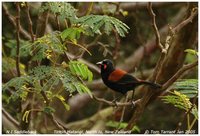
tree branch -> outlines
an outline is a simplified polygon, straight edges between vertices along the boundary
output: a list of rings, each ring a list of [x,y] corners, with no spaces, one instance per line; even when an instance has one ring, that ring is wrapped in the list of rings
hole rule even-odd
[[[47,115],[53,123],[58,129],[63,130],[64,133],[67,128],[66,127],[62,125],[63,124],[58,122],[60,121],[56,120],[56,119],[53,113],[51,114],[47,114]],[[46,106],[49,106],[50,102],[44,91],[41,91],[41,95],[42,95],[46,103]]]
[[[16,128],[20,128],[20,123],[13,118],[2,106],[2,114],[13,124]]]
[[[8,19],[15,28],[17,25],[15,21],[15,17],[10,14],[8,10],[6,5],[2,3],[2,8],[4,13],[7,17]],[[20,26],[19,31],[24,37],[25,38],[30,40],[31,38],[31,37],[27,31]]]
[[[113,52],[113,59],[116,60],[119,56],[120,43],[120,39],[119,34],[115,31],[117,30],[113,30],[114,32],[116,42],[114,51]]]
[[[111,101],[106,100],[102,98],[99,98],[93,95],[93,98],[97,101],[105,103],[109,105],[110,106],[130,106],[134,104],[132,102],[127,102],[123,103],[119,102],[116,102],[116,104]],[[134,103],[135,105],[139,105],[137,104],[142,100],[139,99],[135,101]]]
[[[16,56],[16,62],[17,76],[20,77],[21,76],[20,71],[19,62],[20,64],[20,54],[19,56],[20,50],[20,36],[19,32],[20,26],[20,8],[19,3],[16,3],[17,14],[16,17],[16,39],[17,43]]]
[[[156,37],[156,44],[159,48],[160,46],[161,51],[164,52],[165,52],[163,45],[162,45],[160,40],[160,36],[156,23],[156,17],[155,19],[156,16],[152,9],[152,4],[150,1],[148,4],[148,9],[152,19],[152,24]]]
[[[115,2],[110,2],[110,5],[108,7],[109,10],[110,6],[116,5],[117,6],[119,5],[119,9],[121,9],[125,11],[132,12],[139,10],[145,10],[146,8],[147,2],[120,2],[122,3],[118,4]],[[168,2],[153,2],[153,7],[158,9],[161,8],[165,8],[169,6],[182,6],[186,3],[182,2],[170,2],[172,3]],[[103,12],[102,8],[100,6],[96,6],[95,4],[94,9],[92,13],[95,14],[102,14]],[[83,13],[79,13],[79,16],[83,16]]]
[[[156,48],[156,38],[154,37],[152,38],[151,39],[147,41],[145,45],[141,46],[135,51],[127,58],[126,59],[123,63],[124,64],[119,65],[118,67],[119,67],[124,70],[128,72],[129,72],[133,71],[136,66],[139,65],[143,58],[146,54],[148,55],[152,53]],[[174,18],[173,16],[172,22],[173,20],[172,24],[176,24],[182,20],[183,16],[186,11],[185,8],[182,8]],[[164,38],[164,36],[167,35],[168,29],[168,25],[166,25],[160,29],[160,36],[161,34]],[[144,55],[144,51],[145,49],[145,53]]]
[[[162,65],[162,63],[165,57],[165,55],[167,52],[167,51],[163,45],[161,44],[160,35],[160,34],[157,27],[156,22],[156,18],[155,18],[156,16],[154,12],[153,13],[152,4],[150,1],[148,4],[148,9],[152,19],[152,24],[156,37],[156,44],[159,48],[160,46],[161,51],[161,55],[155,68],[153,75],[152,81],[155,81],[156,82],[157,77],[159,70]]]
[[[198,12],[198,8],[196,7],[192,9],[191,14],[187,19],[183,21],[174,28],[173,27],[172,31],[174,34],[178,32],[185,26],[189,23],[191,23],[193,19],[197,14]]]
[[[34,35],[32,27],[34,27],[32,25],[32,21],[30,15],[29,6],[27,2],[26,5],[26,14],[28,19],[29,27],[29,31],[31,35],[31,40],[33,44],[34,41]]]
[[[188,70],[192,69],[193,68],[198,65],[198,61],[193,62],[195,63],[188,64],[184,66],[180,69],[176,72],[178,73],[176,73],[166,82],[165,83],[162,87],[162,90],[165,90],[177,80],[182,74]]]
[[[36,37],[39,38],[37,37],[42,37],[45,33],[48,20],[49,16],[49,11],[45,11],[41,13],[40,13],[38,17],[36,29]],[[43,5],[47,3],[45,2],[43,3],[41,4]]]
[[[159,83],[163,83],[162,84],[168,81],[170,81],[168,83],[164,85],[164,87],[160,90],[162,91],[168,87],[171,83],[172,79],[174,82],[176,78],[185,70],[192,67],[197,64],[191,65],[193,66],[189,65],[188,67],[184,67],[184,69],[182,69],[181,68],[184,62],[186,53],[184,51],[185,49],[192,48],[195,37],[196,38],[197,24],[197,17],[192,24],[187,24],[187,26],[180,30],[182,31],[176,36],[176,40],[175,43],[170,46],[168,53],[167,53],[165,58],[162,63],[162,67],[160,67],[157,79]],[[155,91],[148,87],[144,87],[142,88],[145,93],[141,99],[141,101],[136,108],[132,116],[126,129],[130,129],[134,126],[141,116],[144,111],[145,107],[151,102],[157,98],[157,96],[161,94],[161,92]],[[192,9],[195,5],[196,7],[196,3],[192,3],[187,11],[187,13],[189,13],[191,8]],[[187,14],[187,18],[191,15]],[[175,57],[178,61],[174,61]],[[149,77],[152,79],[153,76]],[[178,74],[176,74],[177,72],[178,71],[179,71]],[[182,70],[180,72],[179,69],[180,69]],[[174,76],[175,74],[175,77],[172,76]]]
[[[54,15],[56,16],[56,21],[58,30],[60,31],[61,29],[60,25],[59,16],[58,14]]]

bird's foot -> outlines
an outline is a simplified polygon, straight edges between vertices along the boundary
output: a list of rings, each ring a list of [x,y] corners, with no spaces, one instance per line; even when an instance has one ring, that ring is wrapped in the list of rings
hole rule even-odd
[[[131,102],[132,104],[132,108],[134,108],[136,104],[135,101],[132,100]]]
[[[114,108],[117,108],[118,107],[116,99],[111,102],[114,104]]]

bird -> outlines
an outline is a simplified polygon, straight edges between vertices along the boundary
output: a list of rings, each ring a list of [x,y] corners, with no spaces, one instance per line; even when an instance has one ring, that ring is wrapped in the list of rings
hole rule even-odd
[[[96,63],[100,68],[101,73],[101,77],[103,81],[106,86],[114,91],[118,92],[124,95],[129,91],[133,91],[133,94],[135,89],[135,88],[141,85],[147,85],[152,87],[156,89],[161,88],[161,85],[156,83],[154,83],[147,81],[139,79],[131,75],[125,71],[120,69],[115,68],[112,61],[108,59],[103,59],[105,60]]]

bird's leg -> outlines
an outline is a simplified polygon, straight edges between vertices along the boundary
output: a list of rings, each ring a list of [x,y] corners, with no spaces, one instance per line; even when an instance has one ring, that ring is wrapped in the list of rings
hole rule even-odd
[[[117,97],[111,102],[116,103],[116,101],[122,96],[119,96]]]
[[[133,90],[132,95],[131,101],[132,105],[132,109],[133,108],[135,107],[134,94],[135,90]]]
[[[120,97],[115,98],[112,102],[114,105],[114,107],[118,108],[116,107],[118,107],[117,103],[117,99]]]
[[[113,100],[112,103],[114,104],[114,108],[117,108],[118,106],[116,100]]]
[[[124,106],[122,110],[122,114],[120,119],[120,123],[124,122],[123,121],[125,110],[126,106]],[[124,102],[127,102],[128,100],[128,94],[126,94]]]

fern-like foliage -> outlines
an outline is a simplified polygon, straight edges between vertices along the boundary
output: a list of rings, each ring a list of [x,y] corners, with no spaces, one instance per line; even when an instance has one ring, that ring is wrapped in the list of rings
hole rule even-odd
[[[42,37],[37,39],[31,46],[32,48],[31,55],[33,56],[32,60],[36,60],[40,61],[45,58],[50,58],[52,53],[62,54],[65,49],[66,51],[66,48],[62,43],[60,39],[60,33],[58,31],[54,31],[54,32],[47,34]]]
[[[30,90],[31,89],[27,87],[28,84],[32,82],[31,79],[31,77],[26,75],[24,75],[26,76],[16,77],[12,79],[8,82],[5,84],[3,84],[2,90],[5,91],[11,89],[17,90],[11,95],[12,96],[8,98],[7,102],[9,103],[11,99],[14,101],[18,99],[19,98],[23,99],[21,100],[26,100],[27,95]]]
[[[9,57],[3,57],[2,60],[2,73],[3,73],[11,72],[9,71],[16,68],[16,60],[13,59]],[[21,74],[25,74],[25,67],[21,62],[19,65],[21,73]]]
[[[71,70],[72,74],[77,75],[82,77],[80,78],[84,78],[82,79],[87,80],[88,78],[88,81],[92,81],[93,80],[93,76],[92,72],[88,69],[87,65],[84,64],[78,61],[70,61],[69,64],[70,72]]]
[[[110,16],[104,15],[88,15],[78,18],[76,15],[76,9],[68,3],[64,2],[51,2],[47,3],[42,8],[41,6],[41,11],[49,10],[51,12],[58,15],[63,19],[69,19],[69,20],[73,27],[74,26],[81,26],[87,33],[88,34],[93,36],[95,34],[101,34],[102,32],[102,28],[104,32],[109,35],[113,29],[116,29],[120,36],[125,37],[125,34],[129,32],[128,31],[129,27],[127,25],[116,18]]]
[[[27,93],[31,91],[32,92],[38,93],[42,91],[49,92],[55,88],[53,87],[57,85],[61,82],[65,90],[69,92],[71,94],[76,91],[81,94],[86,93],[90,95],[92,98],[92,94],[90,90],[75,76],[68,70],[65,69],[61,67],[40,66],[39,66],[38,66],[29,71],[28,74],[23,76],[14,78],[10,80],[10,81],[3,85],[3,91],[5,91],[9,89],[13,89],[17,91],[12,95],[11,95],[10,99],[16,100],[18,98],[22,98],[20,99],[25,100],[27,96]],[[74,67],[85,68],[82,72],[86,72],[81,74],[84,74],[79,76],[84,77],[85,75],[88,79],[92,79],[91,78],[90,76],[92,75],[87,67],[84,64],[76,62],[79,64]],[[49,95],[48,94],[49,98],[56,97],[61,100],[61,101],[68,110],[69,109],[66,104],[64,104],[64,100],[60,96],[56,95]],[[39,81],[43,81],[43,87],[39,82]],[[90,72],[91,75],[86,75]]]
[[[164,102],[166,103],[170,103],[174,105],[175,107],[186,110],[186,111],[190,109],[192,104],[191,103],[189,100],[189,98],[185,95],[179,92],[175,91],[173,92],[169,92],[173,95],[168,95],[163,97],[162,100],[166,101]]]
[[[187,112],[191,108],[193,109],[190,111],[197,119],[198,117],[197,115],[198,111],[196,106],[194,106],[192,107],[192,104],[189,99],[186,95],[181,93],[177,91],[173,91],[175,92],[170,92],[171,95],[163,96],[162,99],[165,103],[169,103],[180,109],[182,109],[186,111]]]
[[[49,2],[47,3],[43,6],[41,7],[40,11],[42,12],[46,10],[49,10],[51,13],[59,15],[62,19],[68,19],[72,22],[71,23],[77,18],[76,16],[76,12],[77,10],[72,6],[71,5],[71,4],[64,2]]]
[[[176,90],[181,93],[187,95],[187,97],[192,98],[198,95],[198,80],[196,79],[184,79],[180,80],[174,83],[172,87],[173,87],[174,90]]]
[[[64,42],[66,39],[72,41],[73,43],[77,43],[77,41],[80,37],[81,32],[82,33],[85,33],[85,30],[81,27],[70,27],[72,28],[68,28],[64,30],[61,34],[61,37]]]
[[[28,41],[20,40],[20,57],[23,57],[21,58],[29,56],[31,51],[31,45],[30,41]],[[10,51],[8,55],[7,53],[7,56],[14,57],[16,57],[16,47],[17,49],[16,43],[17,45],[16,40],[9,40],[5,42],[5,47],[9,48],[9,52]]]
[[[115,29],[116,29],[120,36],[125,37],[125,33],[129,33],[128,32],[129,27],[124,23],[117,19],[116,18],[105,15],[86,15],[88,16],[84,16],[79,18],[75,21],[75,23],[87,28],[89,28],[90,32],[98,34],[101,34],[100,28],[104,27],[103,28],[104,32],[109,35],[112,30]]]
[[[88,93],[92,98],[92,95],[89,89],[79,81],[77,77],[73,76],[71,72],[67,70],[60,67],[55,67],[39,66],[30,71],[30,75],[32,75],[32,77],[37,78],[39,80],[46,80],[46,84],[42,87],[45,88],[47,87],[45,86],[54,85],[58,84],[58,78],[62,83],[64,88],[71,93],[78,91],[80,93]],[[46,91],[48,91],[47,89]]]

